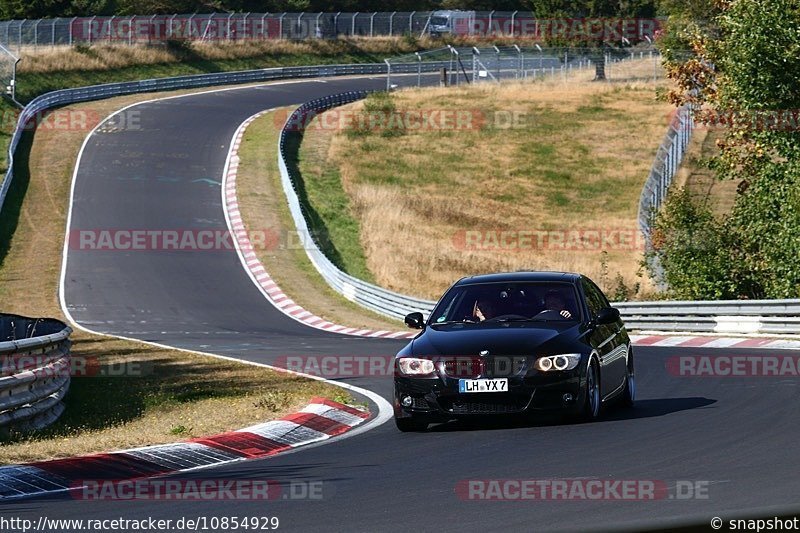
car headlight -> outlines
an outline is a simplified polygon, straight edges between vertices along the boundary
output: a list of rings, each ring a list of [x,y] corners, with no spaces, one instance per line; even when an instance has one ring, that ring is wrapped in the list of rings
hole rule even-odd
[[[546,372],[553,371],[573,370],[579,363],[582,355],[578,353],[572,353],[570,354],[564,354],[542,357],[537,360],[534,367],[538,370]]]
[[[432,360],[409,357],[404,357],[399,359],[398,360],[398,367],[403,374],[413,376],[417,376],[433,374],[436,369]]]

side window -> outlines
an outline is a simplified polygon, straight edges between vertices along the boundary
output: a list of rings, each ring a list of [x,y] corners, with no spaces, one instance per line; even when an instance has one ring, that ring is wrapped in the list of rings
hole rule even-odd
[[[604,307],[610,307],[611,305],[603,292],[595,283],[590,280],[587,280],[589,284],[595,291],[599,297]]]
[[[582,277],[581,281],[588,309],[592,318],[596,317],[600,310],[605,307],[608,307],[608,303],[601,291],[590,281]]]

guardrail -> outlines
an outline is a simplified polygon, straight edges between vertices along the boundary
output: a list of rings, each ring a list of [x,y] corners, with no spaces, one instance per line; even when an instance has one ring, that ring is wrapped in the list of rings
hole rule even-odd
[[[800,334],[800,300],[756,300],[750,301],[685,301],[629,302],[615,303],[627,325],[631,330],[651,330],[677,332],[703,332],[725,334]],[[342,272],[324,254],[314,242],[297,191],[297,180],[301,178],[288,169],[286,148],[288,135],[302,135],[293,125],[307,124],[311,114],[317,114],[336,106],[347,104],[366,97],[368,92],[345,93],[311,101],[297,108],[288,118],[281,132],[278,150],[278,159],[282,182],[295,225],[302,236],[309,259],[330,286],[349,300],[388,317],[402,319],[408,312],[419,311],[428,316],[437,302],[410,297],[373,285]],[[691,114],[685,109],[679,110],[667,136],[673,148],[665,151],[662,144],[656,160],[663,170],[650,176],[641,196],[650,199],[653,183],[658,187],[654,190],[663,192],[674,174],[688,142],[691,120]],[[663,196],[659,196],[652,202],[660,202]],[[661,203],[648,203],[648,210],[650,205],[657,206]]]
[[[6,314],[0,314],[0,396],[0,427],[13,427],[28,431],[41,429],[55,421],[64,410],[63,398],[67,392],[70,384],[70,345],[69,336],[72,331],[64,322],[53,319],[38,319]]]

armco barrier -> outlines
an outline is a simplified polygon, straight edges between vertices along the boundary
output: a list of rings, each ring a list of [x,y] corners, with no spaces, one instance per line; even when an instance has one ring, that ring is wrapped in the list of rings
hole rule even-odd
[[[678,332],[789,334],[800,334],[800,300],[761,300],[757,301],[705,301],[685,302],[673,301],[645,302],[628,302],[615,304],[619,309],[628,327],[633,330],[652,330]],[[331,287],[346,298],[383,315],[394,318],[403,318],[408,312],[419,311],[428,316],[436,302],[406,296],[365,282],[343,272],[334,265],[314,243],[296,191],[298,176],[293,175],[287,164],[287,136],[299,134],[295,125],[308,123],[309,115],[319,113],[336,106],[342,105],[367,97],[364,91],[339,94],[305,103],[290,115],[280,135],[278,158],[282,181],[294,222],[306,245],[307,255],[318,271]],[[687,110],[681,110],[667,137],[680,144],[682,153],[688,139],[684,133],[691,118]],[[666,158],[671,175],[676,170],[680,157],[671,156]],[[643,193],[643,199],[655,177],[651,175]]]
[[[38,319],[4,314],[0,314],[0,392],[0,427],[12,426],[24,430],[34,430],[43,428],[57,419],[64,410],[62,400],[70,386],[70,345],[69,336],[72,330],[65,323],[52,319]]]

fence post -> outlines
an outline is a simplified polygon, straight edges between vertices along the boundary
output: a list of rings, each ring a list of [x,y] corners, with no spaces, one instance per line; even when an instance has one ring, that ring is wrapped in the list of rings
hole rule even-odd
[[[352,17],[351,24],[351,32],[350,36],[355,36],[355,31],[356,19],[359,13],[360,12],[355,12]]]
[[[417,11],[412,11],[410,15],[409,16],[409,22],[408,31],[410,35],[413,31],[413,17],[416,12]]]
[[[154,21],[157,15],[152,15],[149,20],[148,31],[148,44],[152,43],[153,35]]]
[[[489,13],[488,24],[486,31],[484,32],[484,36],[489,36],[492,32],[492,28],[493,16],[495,12],[495,10],[493,10]]]
[[[515,33],[515,18],[518,11],[514,11],[511,16],[511,37],[514,37]]]
[[[393,36],[393,19],[396,13],[396,11],[395,11],[390,14],[389,23],[389,36]]]
[[[421,87],[421,80],[422,64],[422,60],[421,56],[419,52],[415,52],[416,57],[417,55],[418,63],[418,87]]]
[[[480,51],[474,46],[472,48],[472,75],[473,85],[478,81],[477,74],[477,65],[478,59],[476,57],[480,55]]]
[[[278,38],[283,40],[283,18],[287,15],[284,11],[279,18],[279,34]]]
[[[93,41],[93,32],[94,22],[97,18],[97,16],[93,16],[90,20],[89,26],[89,30],[88,41],[91,44]]]
[[[374,27],[374,21],[375,15],[378,13],[374,12],[373,12],[370,18],[370,37],[373,37],[374,35],[374,31],[373,33]]]

